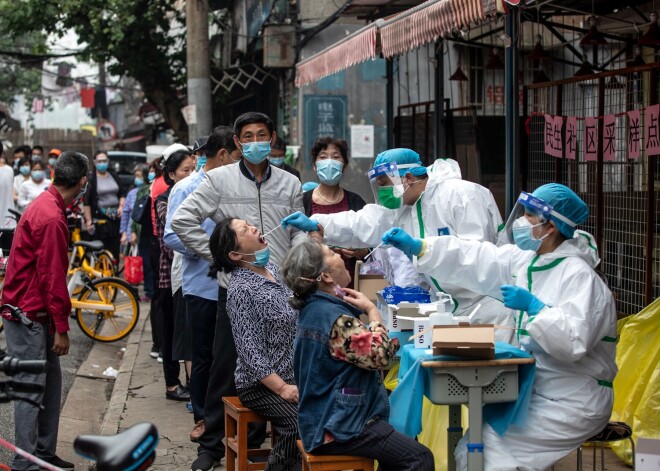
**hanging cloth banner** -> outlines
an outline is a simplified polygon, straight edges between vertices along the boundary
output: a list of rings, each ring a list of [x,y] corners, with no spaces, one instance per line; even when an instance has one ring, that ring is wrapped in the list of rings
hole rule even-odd
[[[641,124],[641,114],[640,110],[627,111],[628,121],[627,134],[628,156],[629,159],[639,159],[640,155]]]
[[[566,159],[576,160],[577,140],[577,117],[570,116],[566,118],[565,143],[565,155]]]
[[[545,121],[544,141],[545,153],[558,158],[562,158],[563,148],[562,134],[563,120],[563,116],[554,116],[546,114],[544,117]]]
[[[81,98],[81,108],[95,108],[95,88],[82,88],[80,92]]]
[[[660,154],[660,125],[659,121],[660,117],[660,104],[648,106],[645,112],[645,117],[644,121],[646,142],[645,147],[647,155],[656,155]]]
[[[603,161],[615,161],[616,136],[616,130],[615,126],[616,122],[616,118],[614,114],[604,116],[603,121],[603,141],[602,145],[603,151]]]
[[[592,117],[585,117],[584,120],[583,143],[584,161],[597,161],[598,147],[598,127],[596,118]]]

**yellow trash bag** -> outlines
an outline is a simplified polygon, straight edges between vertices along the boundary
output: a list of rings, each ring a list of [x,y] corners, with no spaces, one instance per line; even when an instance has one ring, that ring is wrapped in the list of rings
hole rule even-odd
[[[435,466],[435,471],[447,471],[447,429],[449,417],[449,406],[444,406],[434,405],[425,396],[422,411],[422,431],[418,437],[419,442],[428,447],[432,452],[434,456]],[[395,364],[389,371],[385,378],[383,383],[386,389],[391,391],[395,389],[398,383],[399,364]],[[462,426],[465,432],[468,426],[468,408],[462,405]]]
[[[449,421],[449,406],[432,404],[425,396],[422,411],[422,431],[418,436],[418,441],[428,447],[434,455],[435,471],[447,471],[447,459],[448,455],[447,446],[447,429]],[[464,404],[461,408],[461,420],[464,433],[468,430],[468,409]]]
[[[383,382],[384,387],[389,391],[393,391],[396,387],[398,383],[399,363],[397,362],[388,372]]]
[[[624,421],[632,427],[634,441],[639,437],[660,439],[660,368],[660,297],[637,314],[621,319],[618,323],[619,341],[617,347],[616,362],[619,370],[614,382],[614,403],[611,421]],[[632,464],[632,451],[628,439],[610,444],[612,449],[627,464]]]

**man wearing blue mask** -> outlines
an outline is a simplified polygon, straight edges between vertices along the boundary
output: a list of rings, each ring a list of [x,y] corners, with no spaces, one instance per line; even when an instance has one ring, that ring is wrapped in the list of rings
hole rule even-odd
[[[295,238],[305,238],[306,234],[294,228],[278,229],[281,219],[303,208],[300,181],[294,176],[270,164],[268,158],[276,136],[272,120],[264,114],[250,111],[238,117],[234,124],[234,143],[243,158],[235,165],[224,165],[207,172],[206,176],[196,189],[182,202],[171,217],[171,227],[187,250],[209,262],[213,262],[209,244],[209,236],[203,227],[204,220],[210,219],[215,223],[229,217],[239,217],[257,228],[262,236],[266,234],[270,251],[270,261],[280,265]],[[237,356],[229,320],[226,311],[228,275],[220,272],[217,279],[219,286],[212,362],[203,413],[205,432],[199,439],[198,456],[192,466],[192,471],[208,471],[225,455],[224,439],[224,407],[220,398],[224,396],[236,396],[234,377]],[[263,440],[265,427],[260,432],[251,434],[248,445],[258,447]],[[249,255],[251,261],[256,261],[257,255]]]
[[[455,235],[463,239],[495,242],[502,219],[493,197],[489,190],[475,183],[463,180],[457,172],[430,172],[422,163],[419,155],[411,149],[400,148],[385,151],[379,154],[368,174],[377,204],[368,204],[358,211],[346,211],[330,214],[316,214],[310,219],[301,214],[291,216],[282,222],[304,230],[318,230],[317,225],[321,225],[326,243],[343,247],[375,247],[380,245],[382,233],[393,227],[399,226],[419,237]],[[476,323],[512,324],[510,313],[500,302],[460,287],[448,280],[442,283],[436,278],[424,275],[421,284],[433,294],[443,292],[450,294],[454,300],[453,315],[458,316],[470,314],[478,304],[483,305],[473,318]],[[388,248],[388,259],[392,267],[401,267],[409,263],[406,258],[399,250]],[[506,341],[511,340],[511,330],[501,329],[497,333],[497,340]]]
[[[286,148],[286,144],[282,138],[278,136],[275,140],[271,147],[271,151],[269,157],[270,164],[288,172],[294,175],[300,180],[300,173],[296,169],[289,165],[285,163]]]
[[[196,170],[198,173],[202,167],[206,164],[207,158],[206,153],[209,136],[201,136],[196,139],[193,145],[192,152],[197,161]]]
[[[513,313],[516,324],[516,336],[522,348],[536,358],[536,370],[526,426],[522,428],[512,427],[501,437],[489,424],[484,424],[483,437],[485,469],[538,470],[547,469],[604,428],[611,415],[613,400],[612,383],[617,371],[615,360],[617,321],[614,299],[606,284],[594,270],[600,262],[594,238],[586,232],[575,229],[576,225],[586,223],[589,213],[587,205],[568,187],[554,182],[537,188],[533,193],[521,193],[508,221],[504,232],[510,243],[498,247],[491,243],[460,240],[456,237],[412,237],[400,228],[394,228],[383,235],[382,241],[400,249],[412,257],[418,271],[434,276],[441,282],[446,280],[502,301]],[[455,449],[457,469],[466,469],[468,451],[467,434]]]

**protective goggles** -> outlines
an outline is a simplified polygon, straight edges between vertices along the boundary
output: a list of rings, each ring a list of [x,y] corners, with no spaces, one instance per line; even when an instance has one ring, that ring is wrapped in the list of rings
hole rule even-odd
[[[375,200],[380,204],[390,209],[395,209],[401,206],[404,189],[403,183],[399,173],[400,169],[419,167],[419,164],[401,164],[399,165],[394,162],[389,162],[369,169],[367,173]]]

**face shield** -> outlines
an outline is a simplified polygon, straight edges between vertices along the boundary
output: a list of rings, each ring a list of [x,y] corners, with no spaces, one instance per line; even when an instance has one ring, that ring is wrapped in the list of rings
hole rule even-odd
[[[402,197],[405,190],[402,179],[399,174],[399,170],[407,168],[419,167],[419,164],[406,164],[398,165],[394,162],[389,162],[377,166],[369,170],[368,175],[372,191],[375,199],[380,205],[390,209],[396,209],[402,206]]]
[[[564,216],[556,212],[551,205],[527,192],[521,192],[517,201],[507,221],[504,229],[501,235],[507,243],[514,243],[513,229],[522,225],[519,220],[527,214],[538,217],[538,224],[543,224],[554,218],[564,222],[572,227],[576,227],[575,223]]]

